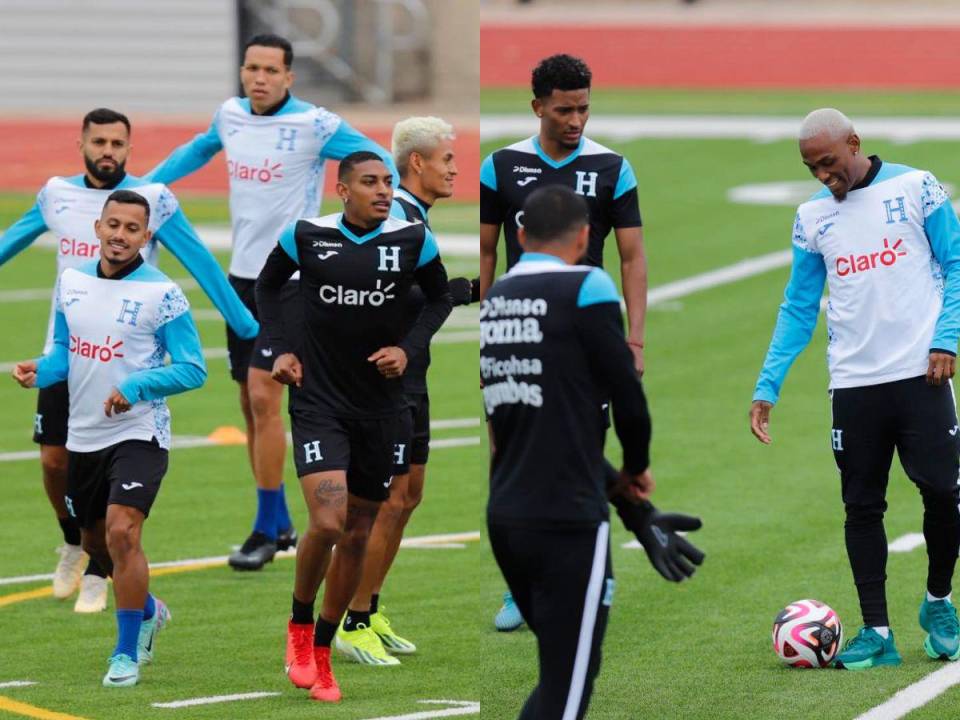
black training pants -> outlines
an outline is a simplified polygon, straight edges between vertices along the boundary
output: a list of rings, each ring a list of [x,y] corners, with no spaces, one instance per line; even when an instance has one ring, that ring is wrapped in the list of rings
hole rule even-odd
[[[559,529],[524,528],[501,525],[490,522],[488,526],[493,552],[520,612],[537,638],[539,655],[539,682],[527,700],[519,716],[520,720],[579,720],[586,712],[601,659],[601,647],[613,593],[613,582],[609,546],[609,522],[593,528]]]

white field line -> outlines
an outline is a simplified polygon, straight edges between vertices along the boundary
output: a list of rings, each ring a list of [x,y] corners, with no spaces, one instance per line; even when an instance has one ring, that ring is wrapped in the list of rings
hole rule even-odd
[[[466,532],[419,536],[401,539],[400,548],[421,549],[440,547],[462,548],[466,542],[475,542],[480,540],[481,535],[479,531],[470,531]],[[195,565],[205,565],[214,566],[226,564],[228,555],[216,556],[150,563],[149,567],[153,569],[158,568],[179,567]],[[35,574],[29,575],[0,578],[0,586],[52,580],[53,574]],[[276,553],[276,557],[294,557],[296,553],[295,548]]]
[[[191,699],[160,703],[152,703],[152,707],[163,708],[178,708],[201,705],[257,699],[267,697],[278,696],[282,694],[278,692],[270,692],[261,691],[255,692],[203,697]]]
[[[653,138],[666,139],[743,139],[761,142],[795,140],[798,136],[802,118],[798,116],[787,117],[736,115],[636,115],[612,116],[594,115],[590,119],[587,129],[587,135],[618,141]],[[923,140],[960,140],[960,120],[947,118],[895,117],[873,117],[857,119],[857,129],[863,136],[873,139],[905,143]],[[481,116],[481,141],[527,137],[536,134],[539,128],[538,121],[532,113]]]
[[[479,237],[471,234],[442,233],[435,236],[442,256],[457,257],[479,257]],[[229,250],[232,246],[232,235],[229,227],[219,226],[196,226],[197,233],[210,250]],[[57,248],[58,240],[50,233],[44,233],[34,242],[39,246],[49,248]]]
[[[746,259],[736,263],[653,288],[648,293],[648,307],[660,303],[677,299],[704,290],[735,282],[759,274],[790,265],[793,251],[788,249]]]
[[[8,681],[6,682],[0,682],[0,689],[5,688],[24,687],[36,685],[39,683],[32,681]]]
[[[432,710],[394,716],[383,716],[366,720],[427,720],[433,718],[437,718],[470,715],[480,714],[480,703],[473,701],[431,700],[419,700],[420,704],[454,705],[455,707],[438,710]]]
[[[922,679],[897,692],[887,701],[858,716],[855,720],[898,720],[912,711],[926,704],[956,684],[960,683],[960,664],[951,664],[943,668],[931,673]]]
[[[228,447],[230,446],[203,436],[172,436],[172,447],[176,449],[187,449],[205,447]],[[480,436],[468,436],[464,437],[432,439],[429,444],[431,449],[441,449],[479,445],[481,441]],[[0,462],[13,462],[39,459],[40,455],[38,450],[29,450],[0,453]],[[286,440],[291,441],[289,433]]]
[[[925,539],[922,533],[908,533],[890,542],[888,548],[889,552],[900,553],[904,553],[909,552],[925,544]]]

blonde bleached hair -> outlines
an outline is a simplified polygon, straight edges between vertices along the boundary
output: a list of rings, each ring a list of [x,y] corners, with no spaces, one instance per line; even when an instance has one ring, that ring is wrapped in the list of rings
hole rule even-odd
[[[427,156],[442,140],[454,140],[455,136],[453,127],[441,118],[432,116],[420,116],[407,118],[399,122],[394,126],[392,138],[392,153],[398,170],[401,176],[405,176],[408,169],[410,155],[413,151]]]
[[[856,132],[853,124],[849,118],[839,110],[832,108],[820,108],[809,113],[802,121],[798,139],[802,141],[824,134],[833,139],[845,139]]]

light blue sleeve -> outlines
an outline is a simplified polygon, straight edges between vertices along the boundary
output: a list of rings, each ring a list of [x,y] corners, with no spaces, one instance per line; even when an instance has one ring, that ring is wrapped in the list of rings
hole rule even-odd
[[[293,261],[299,265],[299,261],[295,230],[296,230],[296,221],[286,226],[279,237],[278,242],[281,247],[284,251]]]
[[[496,191],[497,189],[497,180],[492,154],[486,157],[481,164],[480,175],[481,183],[490,189]]]
[[[960,333],[960,222],[950,202],[946,200],[925,219],[924,227],[934,255],[942,268],[945,277],[943,303],[936,325],[930,349],[942,349],[956,354]]]
[[[354,152],[365,150],[378,154],[392,173],[394,187],[399,187],[400,178],[392,155],[381,146],[352,127],[342,119],[337,129],[321,149],[320,155],[325,158],[339,160]]]
[[[0,238],[0,265],[4,264],[18,253],[26,248],[40,235],[48,229],[39,208],[43,192],[42,190],[37,202],[18,221],[8,228]]]
[[[256,337],[259,331],[259,324],[231,286],[212,253],[205,247],[180,208],[158,229],[156,237],[184,266],[195,279],[233,330],[243,339],[251,339]]]
[[[133,373],[120,383],[117,389],[131,404],[158,399],[201,387],[206,379],[207,372],[198,333],[190,312],[185,311],[162,325],[156,331],[157,340],[170,355],[171,363],[162,367],[142,370]]]
[[[404,210],[402,205],[395,199],[391,202],[390,216],[403,220],[407,220],[406,214]]]
[[[439,248],[435,238],[430,230],[424,227],[425,236],[420,255],[417,263],[416,268],[422,267],[430,262],[439,256]]]
[[[621,166],[617,184],[614,193],[614,199],[618,198],[625,193],[637,187],[637,181],[633,170],[628,160],[624,156]]]
[[[36,387],[44,388],[67,379],[69,368],[69,331],[65,316],[59,306],[55,312],[53,346],[49,353],[38,359],[37,364]]]
[[[217,129],[217,114],[206,132],[197,135],[190,141],[176,148],[169,156],[150,171],[143,179],[149,181],[170,184],[194,172],[202,167],[214,157],[223,147]]]
[[[780,390],[792,363],[809,342],[815,328],[826,278],[826,269],[822,255],[794,246],[791,274],[785,292],[784,301],[781,305],[772,339],[755,388],[753,399],[776,403],[779,397]]]
[[[580,308],[602,303],[613,302],[619,304],[620,298],[613,280],[606,272],[599,268],[594,268],[589,272],[581,285],[577,301],[577,307]]]

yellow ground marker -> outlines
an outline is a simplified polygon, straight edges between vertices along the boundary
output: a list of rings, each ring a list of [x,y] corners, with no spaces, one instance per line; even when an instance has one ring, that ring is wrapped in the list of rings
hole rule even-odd
[[[3,596],[0,596],[0,607],[20,602],[39,598],[52,595],[53,589],[51,585],[32,590],[19,592]]]
[[[209,440],[219,445],[245,445],[247,441],[246,435],[240,428],[233,426],[221,426],[216,428],[207,436]]]
[[[53,711],[16,701],[5,696],[0,695],[0,711],[37,719],[42,720],[86,720],[78,716]]]

